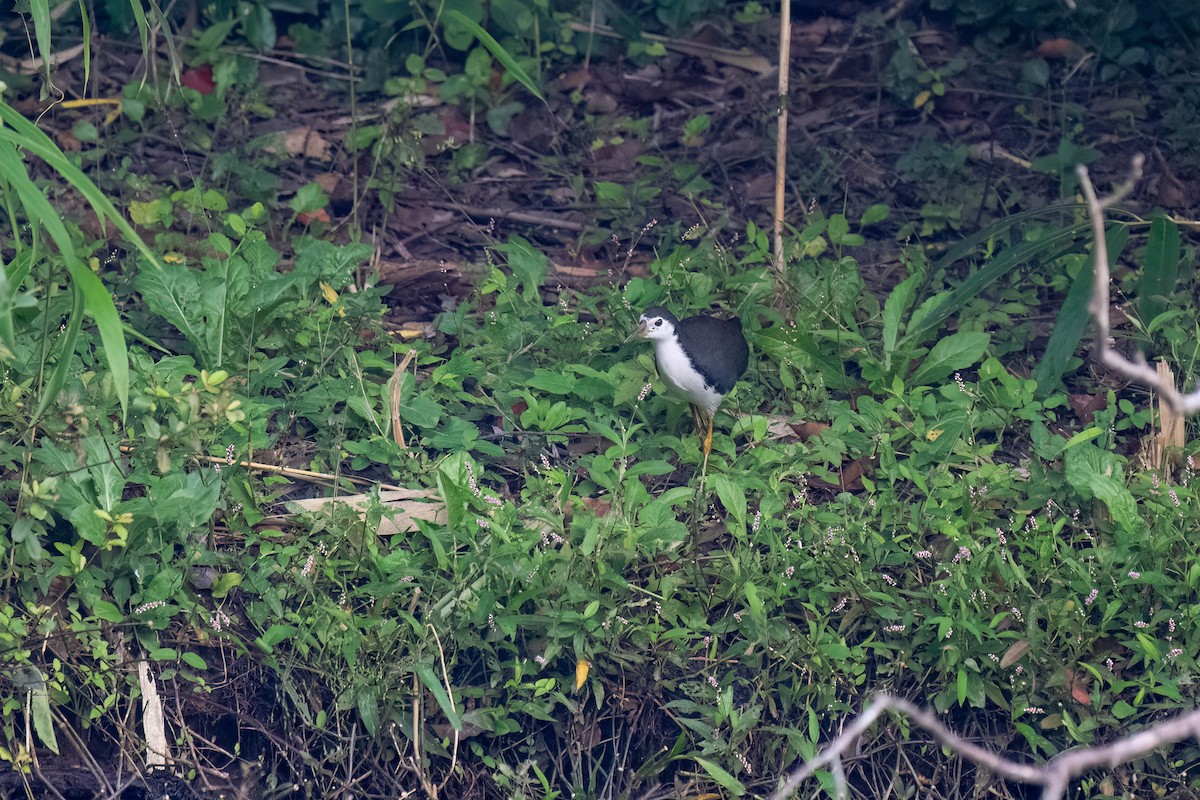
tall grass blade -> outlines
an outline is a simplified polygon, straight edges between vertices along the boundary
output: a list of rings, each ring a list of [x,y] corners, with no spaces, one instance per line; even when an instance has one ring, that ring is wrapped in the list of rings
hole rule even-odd
[[[457,10],[451,10],[446,13],[446,17],[465,28],[474,35],[495,58],[504,66],[507,71],[531,93],[540,100],[545,101],[544,97],[532,79],[520,66],[509,52],[484,29],[475,22]]]
[[[1163,216],[1156,216],[1151,224],[1141,279],[1138,292],[1138,312],[1143,325],[1149,327],[1152,321],[1167,309],[1170,297],[1176,289],[1182,252],[1181,239],[1177,223]],[[1143,348],[1147,348],[1150,342],[1142,342]]]
[[[908,349],[920,346],[932,335],[949,316],[962,310],[969,301],[1011,270],[1035,258],[1044,263],[1054,260],[1074,246],[1079,237],[1090,229],[1088,224],[1081,223],[1059,229],[1041,239],[1024,242],[1006,249],[985,266],[971,274],[957,287],[948,293],[944,299],[920,321],[914,329],[907,332],[900,349]],[[974,250],[974,246],[962,253],[962,246],[956,248],[939,260],[929,273],[937,274],[951,262],[950,255],[961,252],[953,261]],[[970,237],[982,241],[988,237]]]
[[[1082,269],[1069,290],[1056,318],[1054,327],[1041,360],[1032,372],[1032,377],[1037,383],[1036,395],[1040,398],[1045,397],[1059,385],[1068,363],[1086,332],[1090,319],[1088,307],[1092,293],[1094,261],[1089,259],[1088,264]],[[1128,241],[1129,229],[1126,224],[1118,224],[1110,227],[1106,234],[1107,250],[1111,260],[1115,262]]]

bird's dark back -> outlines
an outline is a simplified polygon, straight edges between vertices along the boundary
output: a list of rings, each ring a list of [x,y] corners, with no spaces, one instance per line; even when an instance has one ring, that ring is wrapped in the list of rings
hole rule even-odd
[[[698,369],[722,396],[730,391],[748,367],[749,351],[740,320],[736,317],[724,320],[702,315],[687,318],[678,323],[677,328],[680,337],[700,344],[689,348],[689,354]]]

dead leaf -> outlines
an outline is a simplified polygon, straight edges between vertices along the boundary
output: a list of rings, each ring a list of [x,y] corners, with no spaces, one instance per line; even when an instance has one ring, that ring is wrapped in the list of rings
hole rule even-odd
[[[1107,405],[1107,393],[1102,394],[1068,394],[1069,404],[1079,420],[1086,424],[1091,423],[1096,412],[1104,409]]]
[[[297,222],[303,225],[309,225],[316,221],[324,224],[330,224],[331,220],[329,213],[324,207],[313,212],[301,212],[297,214]]]
[[[194,90],[202,95],[210,95],[215,89],[212,64],[205,64],[198,67],[183,71],[180,76],[180,85]]]
[[[1027,654],[1031,647],[1030,641],[1023,639],[1012,644],[1000,659],[1000,668],[1007,669],[1017,662]]]
[[[411,341],[416,339],[429,338],[433,338],[436,333],[436,329],[432,322],[409,321],[411,322],[404,322],[399,328],[389,331],[389,334],[399,337],[402,341]]]
[[[1077,672],[1072,669],[1068,668],[1065,674],[1065,683],[1071,697],[1076,702],[1085,705],[1089,705],[1091,701],[1090,695],[1087,688],[1086,678],[1086,674],[1081,672]]]
[[[331,160],[331,144],[322,136],[310,127],[305,126],[291,129],[283,134],[283,149],[286,154],[324,161]]]
[[[1037,55],[1043,58],[1057,58],[1071,61],[1075,61],[1085,56],[1087,52],[1085,48],[1072,40],[1064,37],[1059,37],[1046,40],[1040,44],[1036,51]]]
[[[417,519],[443,524],[447,522],[446,509],[438,493],[431,489],[406,489],[379,492],[379,500],[385,510],[377,532],[381,536],[388,536],[417,530]],[[360,494],[334,498],[316,498],[292,501],[286,505],[295,512],[304,511],[328,511],[333,504],[343,504],[360,511],[360,516],[365,516],[365,510],[370,500],[370,494]]]
[[[335,173],[325,172],[313,178],[313,182],[319,185],[325,191],[327,195],[334,195],[338,186],[341,181],[341,177]]]
[[[55,133],[54,138],[56,142],[63,151],[68,152],[79,152],[82,148],[82,143],[71,131],[63,130]]]

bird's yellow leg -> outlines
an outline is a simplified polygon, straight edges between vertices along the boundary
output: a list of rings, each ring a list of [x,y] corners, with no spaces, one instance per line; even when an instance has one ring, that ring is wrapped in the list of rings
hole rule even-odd
[[[711,449],[713,428],[713,417],[707,418],[707,425],[703,437],[703,457],[702,474],[706,475],[707,471],[707,463]]]

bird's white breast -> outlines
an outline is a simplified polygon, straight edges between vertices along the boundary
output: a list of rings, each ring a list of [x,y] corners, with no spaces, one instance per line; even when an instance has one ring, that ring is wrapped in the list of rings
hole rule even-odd
[[[711,417],[721,402],[722,397],[706,384],[702,375],[693,368],[689,359],[676,339],[672,338],[667,340],[655,340],[656,360],[660,374],[666,383],[689,401],[702,407]]]

